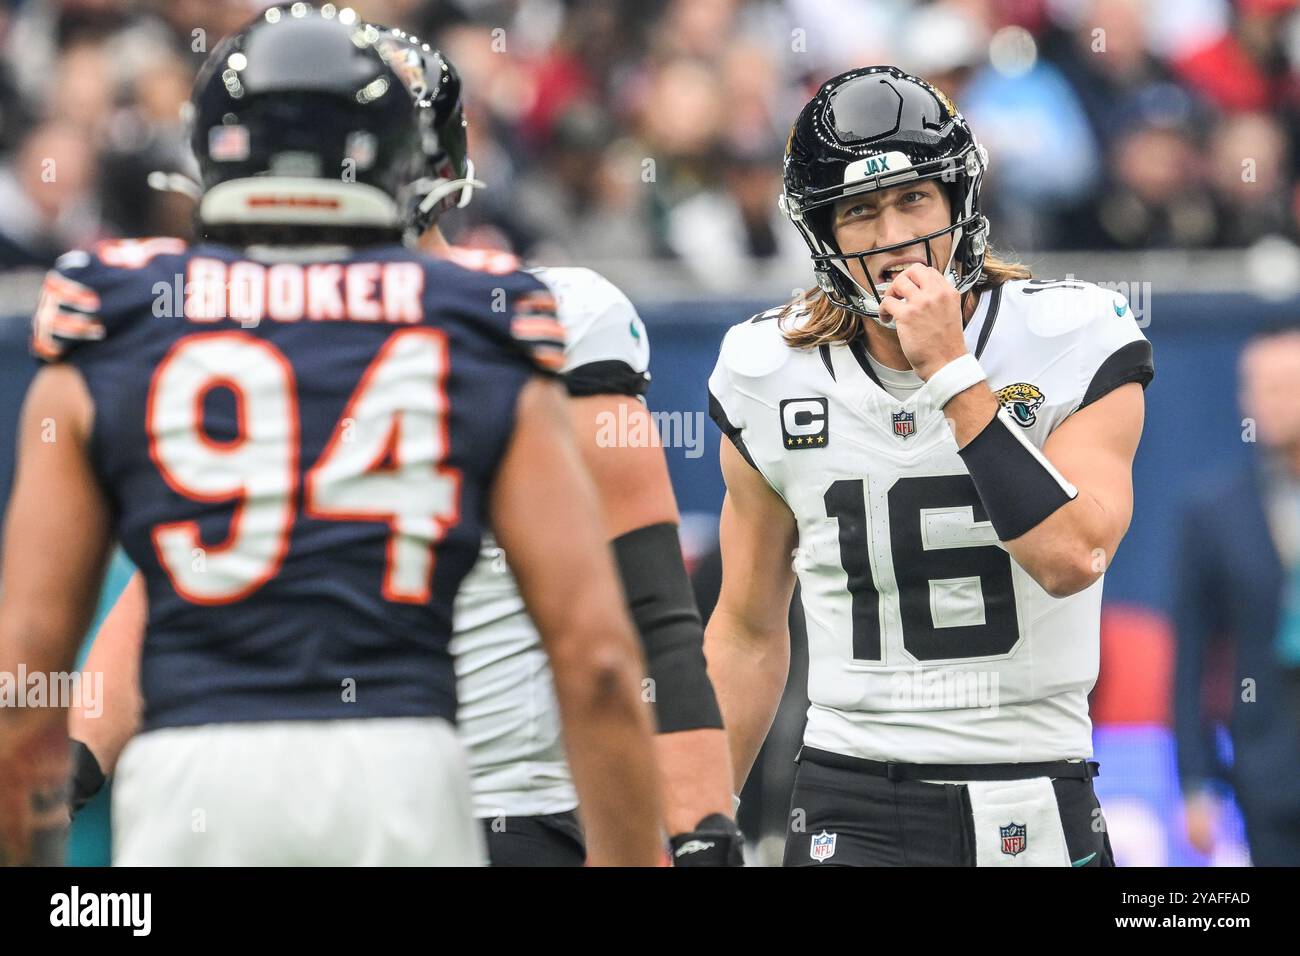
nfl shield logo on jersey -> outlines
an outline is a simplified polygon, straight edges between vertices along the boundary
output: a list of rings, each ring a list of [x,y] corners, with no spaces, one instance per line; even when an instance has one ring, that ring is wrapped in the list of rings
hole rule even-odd
[[[899,437],[905,439],[911,436],[915,433],[915,413],[911,411],[899,411],[892,414],[894,434]]]
[[[999,827],[1001,839],[1001,849],[1003,854],[1014,856],[1024,851],[1027,843],[1027,827],[1023,824],[1009,823],[1008,825]]]
[[[833,856],[835,851],[837,835],[822,831],[821,833],[813,836],[810,851],[810,857],[819,862],[823,862]]]

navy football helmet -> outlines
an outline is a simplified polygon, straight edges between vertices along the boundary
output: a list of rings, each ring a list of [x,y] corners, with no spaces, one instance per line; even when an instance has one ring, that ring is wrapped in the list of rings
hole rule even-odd
[[[880,292],[864,262],[864,257],[923,243],[928,263],[941,270],[962,293],[974,286],[981,276],[989,224],[979,209],[979,188],[987,163],[987,152],[976,141],[967,123],[946,95],[923,80],[891,66],[873,66],[849,71],[827,81],[801,112],[791,130],[784,157],[784,189],[779,203],[810,247],[818,285],[834,305],[871,318],[890,329],[895,325],[879,317]],[[865,250],[841,250],[832,231],[832,209],[839,199],[906,183],[932,179],[940,180],[949,196],[953,222],[947,228],[903,242]],[[953,234],[952,252],[947,263],[934,263],[929,242],[945,234]],[[868,285],[865,289],[849,272],[850,259],[861,261]]]
[[[192,145],[202,174],[199,219],[204,227],[261,224],[326,226],[400,232],[404,225],[409,194],[424,165],[421,124],[412,108],[413,77],[394,56],[382,30],[328,4],[318,9],[299,1],[272,6],[216,48],[197,77],[192,102]]]

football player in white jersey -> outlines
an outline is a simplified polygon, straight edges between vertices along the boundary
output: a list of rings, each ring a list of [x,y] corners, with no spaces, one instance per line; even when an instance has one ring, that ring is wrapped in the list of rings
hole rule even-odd
[[[649,340],[638,314],[623,293],[596,272],[581,268],[539,268],[530,271],[553,291],[562,332],[539,322],[535,337],[564,347],[562,377],[569,392],[570,419],[601,505],[604,523],[649,666],[642,697],[653,704],[659,732],[655,739],[663,813],[674,865],[742,865],[744,841],[734,823],[727,744],[702,652],[703,629],[683,562],[677,533],[678,515],[662,447],[642,441],[616,441],[621,421],[630,437],[654,432],[642,396],[648,381]],[[586,857],[575,787],[564,753],[559,709],[546,652],[501,550],[488,535],[457,597],[452,645],[458,680],[458,732],[469,753],[475,815],[481,822],[491,865],[580,865]],[[424,251],[474,268],[505,273],[520,267],[513,255],[450,247],[435,223],[443,212],[467,204],[477,183],[468,155],[459,76],[444,55],[396,30],[389,30],[396,52],[428,109],[427,166],[412,195],[410,242]],[[133,671],[146,611],[138,581],[133,581],[98,633],[86,669],[108,672],[106,714],[95,721],[73,711],[72,735],[79,743],[74,805],[80,807],[100,785],[134,731],[136,707]]]
[[[737,788],[744,782],[773,719],[788,671],[787,610],[797,578],[808,629],[810,706],[792,802],[785,858],[786,865],[1112,865],[1113,859],[1090,777],[1095,776],[1087,698],[1097,676],[1102,577],[1128,526],[1132,509],[1131,467],[1143,424],[1143,390],[1153,373],[1151,351],[1123,297],[1082,281],[1043,281],[989,254],[978,192],[988,157],[948,97],[919,78],[883,66],[853,70],[828,81],[797,118],[787,143],[781,204],[812,250],[818,290],[729,329],[709,383],[712,415],[729,438],[720,456],[727,489],[721,520],[723,587],[706,635],[706,653],[729,737]]]

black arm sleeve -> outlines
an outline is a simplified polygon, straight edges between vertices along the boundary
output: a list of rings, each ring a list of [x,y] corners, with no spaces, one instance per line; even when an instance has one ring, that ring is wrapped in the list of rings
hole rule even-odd
[[[668,522],[637,529],[614,539],[613,546],[628,603],[643,644],[653,690],[659,733],[722,727],[721,713],[707,672],[703,649],[703,626],[682,558],[676,526]]]
[[[1062,485],[1063,478],[1040,452],[1007,420],[1005,411],[999,410],[976,436],[957,452],[965,464],[999,540],[1011,541],[1035,527],[1076,495]]]

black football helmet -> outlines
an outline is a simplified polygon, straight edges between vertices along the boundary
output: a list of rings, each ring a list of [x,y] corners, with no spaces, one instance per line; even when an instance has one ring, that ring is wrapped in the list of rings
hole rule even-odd
[[[199,219],[204,227],[258,224],[325,226],[399,232],[404,226],[406,198],[423,168],[422,131],[412,104],[412,76],[386,47],[382,30],[360,21],[351,10],[299,2],[274,5],[216,47],[197,77],[192,102],[192,144],[202,175]]]
[[[880,319],[880,293],[863,257],[923,243],[928,263],[937,268],[962,292],[972,288],[981,276],[989,224],[979,209],[979,192],[988,154],[976,141],[967,123],[946,95],[923,80],[891,66],[873,66],[849,71],[827,81],[801,112],[791,130],[784,157],[784,188],[778,204],[802,234],[811,251],[818,285],[834,304],[893,328],[894,323]],[[947,191],[953,216],[949,227],[902,242],[866,250],[840,250],[831,228],[834,203],[847,196],[937,178]],[[933,263],[930,240],[952,233],[952,252],[946,264]],[[862,287],[849,272],[848,259],[861,261],[869,288]]]
[[[407,75],[416,105],[418,124],[420,128],[423,166],[407,197],[407,226],[416,235],[424,232],[447,210],[467,206],[475,188],[485,185],[474,177],[474,166],[468,156],[467,125],[461,99],[462,86],[459,74],[443,52],[399,29],[379,26],[381,33],[380,46],[391,65]]]

